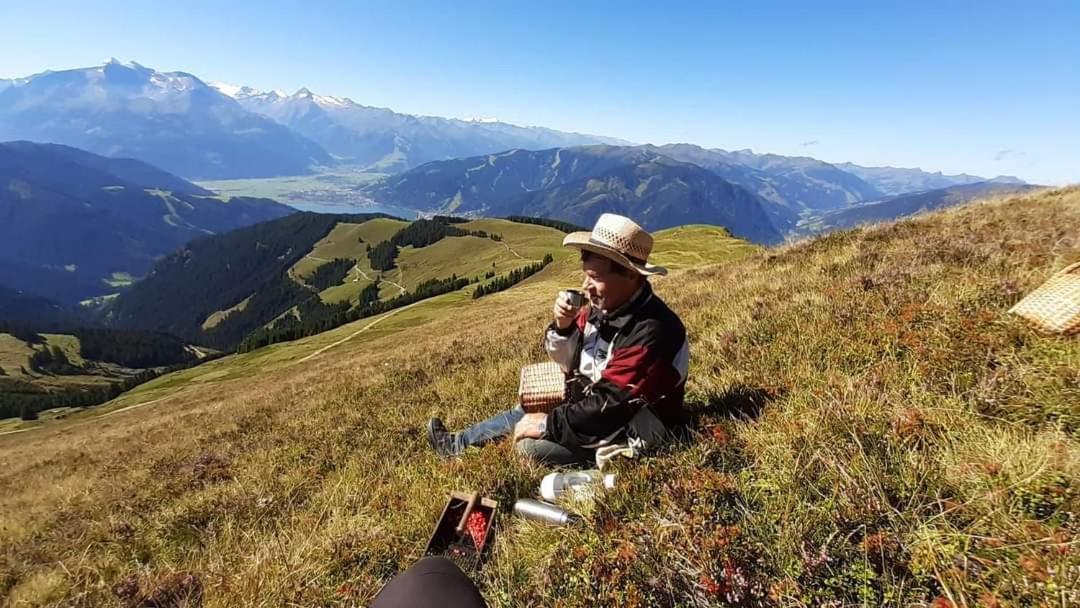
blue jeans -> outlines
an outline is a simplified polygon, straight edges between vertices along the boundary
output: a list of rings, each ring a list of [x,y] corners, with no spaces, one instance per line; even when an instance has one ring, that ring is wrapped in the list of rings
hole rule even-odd
[[[516,425],[525,415],[524,410],[519,405],[510,410],[500,412],[489,418],[467,428],[455,435],[456,447],[461,451],[470,446],[479,446],[494,440],[511,435]]]
[[[498,413],[491,417],[467,428],[455,435],[455,446],[460,452],[471,446],[478,446],[511,435],[515,426],[526,414],[519,404],[512,409]],[[522,439],[514,446],[517,452],[540,463],[550,465],[569,465],[590,462],[594,457],[594,451],[589,449],[567,447],[546,439]]]

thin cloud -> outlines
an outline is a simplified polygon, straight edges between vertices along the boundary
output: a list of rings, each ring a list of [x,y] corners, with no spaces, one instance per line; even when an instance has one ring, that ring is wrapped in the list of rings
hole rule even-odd
[[[810,140],[802,142],[799,145],[802,147],[806,147],[815,146],[820,144],[820,140],[814,139],[815,140]]]
[[[1022,151],[1011,149],[1004,149],[998,151],[993,158],[994,161],[1001,161],[1016,158],[1022,157],[1026,154]]]

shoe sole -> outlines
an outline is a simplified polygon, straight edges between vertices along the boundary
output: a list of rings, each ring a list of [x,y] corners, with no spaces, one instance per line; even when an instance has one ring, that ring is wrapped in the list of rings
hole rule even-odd
[[[427,437],[430,447],[438,454],[437,444],[435,440],[434,420],[429,420],[426,425]]]
[[[435,437],[435,430],[434,419],[428,421],[426,428],[429,445],[438,457],[445,459],[450,456],[441,452]]]

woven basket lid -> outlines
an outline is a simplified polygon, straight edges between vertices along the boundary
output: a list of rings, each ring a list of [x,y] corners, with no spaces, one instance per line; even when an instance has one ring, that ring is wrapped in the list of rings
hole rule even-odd
[[[1009,312],[1020,317],[1037,329],[1046,333],[1068,335],[1080,332],[1080,263],[1074,263],[1057,273],[1011,308]]]

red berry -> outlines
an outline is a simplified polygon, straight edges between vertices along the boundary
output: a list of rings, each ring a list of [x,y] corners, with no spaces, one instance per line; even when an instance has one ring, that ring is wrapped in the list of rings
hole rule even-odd
[[[466,520],[466,527],[470,535],[477,550],[482,550],[486,536],[488,523],[485,514],[479,511],[473,511]]]

